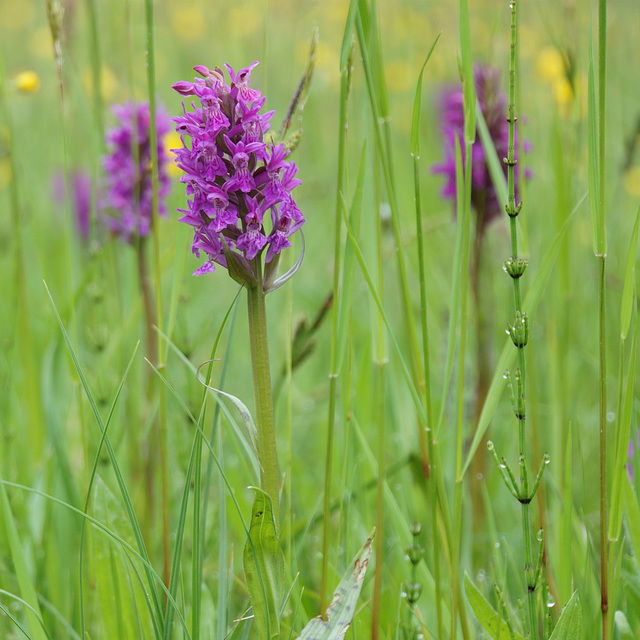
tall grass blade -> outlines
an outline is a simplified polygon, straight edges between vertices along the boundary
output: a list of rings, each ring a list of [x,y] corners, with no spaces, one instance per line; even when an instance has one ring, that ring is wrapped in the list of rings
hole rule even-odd
[[[593,53],[593,42],[590,38],[589,55],[588,82],[588,167],[589,189],[589,205],[592,235],[592,243],[594,255],[604,257],[606,253],[606,238],[604,232],[604,213],[601,209],[600,162],[603,160],[599,157],[598,134],[598,113],[596,103],[595,75]],[[601,119],[605,114],[600,114]]]

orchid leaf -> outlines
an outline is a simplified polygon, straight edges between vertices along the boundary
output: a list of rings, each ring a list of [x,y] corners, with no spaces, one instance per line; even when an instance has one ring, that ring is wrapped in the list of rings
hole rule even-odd
[[[246,581],[252,603],[254,618],[260,632],[260,637],[269,640],[276,640],[280,637],[279,616],[284,584],[284,558],[276,532],[275,520],[271,499],[267,493],[255,487],[250,487],[255,493],[248,539],[244,549],[243,561]]]

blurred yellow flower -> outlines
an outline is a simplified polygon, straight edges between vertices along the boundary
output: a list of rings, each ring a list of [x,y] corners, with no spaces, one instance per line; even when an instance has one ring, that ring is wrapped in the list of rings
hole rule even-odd
[[[40,79],[38,75],[35,71],[30,70],[19,73],[14,79],[14,85],[18,91],[26,93],[35,93],[40,87]]]
[[[171,10],[171,21],[174,33],[184,42],[198,41],[203,39],[205,32],[205,18],[201,9],[196,6],[186,6],[182,5]]]
[[[565,76],[565,66],[562,55],[558,49],[554,47],[545,47],[538,54],[536,62],[536,69],[538,76],[547,81],[553,82],[559,78]]]
[[[101,69],[100,82],[102,95],[105,100],[110,101],[114,98],[115,92],[118,84],[117,77],[108,65],[103,64]],[[93,73],[91,68],[87,67],[81,72],[81,82],[84,90],[89,98],[93,96]]]
[[[627,193],[633,197],[640,198],[640,166],[631,166],[625,173],[623,179],[623,185]]]
[[[556,101],[560,107],[564,107],[570,105],[573,99],[573,91],[571,85],[566,77],[562,76],[555,79],[552,84],[553,93]]]
[[[568,117],[572,110],[572,106],[575,97],[573,88],[570,82],[567,74],[568,70],[562,53],[555,47],[550,46],[542,49],[538,55],[536,61],[536,69],[537,75],[549,84],[551,88],[553,96],[559,108],[562,117]]]
[[[180,148],[182,144],[180,136],[177,132],[171,132],[166,135],[165,136],[163,141],[165,150],[170,159],[167,165],[168,174],[172,177],[178,177],[183,173],[177,166],[175,160],[175,155],[170,151],[173,149]]]

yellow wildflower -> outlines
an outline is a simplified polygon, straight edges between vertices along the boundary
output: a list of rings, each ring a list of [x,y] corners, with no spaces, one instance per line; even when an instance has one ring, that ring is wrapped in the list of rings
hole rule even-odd
[[[14,85],[17,90],[26,93],[35,93],[40,87],[40,79],[38,75],[35,71],[30,70],[19,73],[14,79]]]
[[[571,104],[573,97],[573,91],[570,82],[563,76],[555,79],[552,84],[553,93],[556,101],[561,108]]]
[[[536,62],[536,69],[538,76],[547,81],[552,82],[565,75],[565,66],[562,55],[558,49],[554,47],[544,47],[539,53]]]

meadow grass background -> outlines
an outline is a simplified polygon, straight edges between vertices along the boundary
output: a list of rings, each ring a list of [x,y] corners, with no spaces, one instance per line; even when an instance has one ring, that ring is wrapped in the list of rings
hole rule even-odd
[[[144,360],[146,345],[133,248],[102,234],[95,244],[77,236],[71,205],[52,198],[54,176],[84,169],[100,184],[103,128],[114,124],[108,105],[147,98],[145,5],[141,2],[96,3],[98,31],[92,35],[87,2],[66,2],[62,43],[64,100],[61,106],[53,45],[44,2],[4,0],[0,6],[1,55],[5,78],[0,135],[0,472],[7,498],[0,519],[0,638],[78,638],[84,625],[89,638],[189,637],[197,601],[201,638],[223,638],[249,605],[241,568],[245,535],[239,515],[217,468],[208,471],[208,448],[199,480],[188,474],[195,429],[185,410],[199,416],[204,390],[178,351],[195,367],[206,361],[239,288],[221,269],[201,279],[190,275],[200,264],[189,254],[190,232],[174,211],[185,204],[184,187],[175,175],[166,218],[159,220],[159,269],[153,281],[162,291],[162,328],[176,349],[163,342],[165,388]],[[533,172],[522,192],[521,245],[530,265],[521,284],[526,295],[554,240],[575,208],[537,309],[530,313],[527,404],[529,465],[535,470],[545,451],[551,459],[532,510],[535,529],[544,524],[548,615],[554,621],[576,588],[581,598],[585,638],[598,638],[600,617],[598,465],[598,266],[592,250],[587,191],[587,79],[592,6],[588,3],[543,1],[519,5],[519,111],[522,135],[534,145],[522,162]],[[180,113],[180,98],[170,85],[193,77],[193,65],[242,67],[260,59],[251,84],[264,92],[277,129],[304,70],[313,29],[319,32],[315,74],[301,120],[302,137],[294,156],[304,182],[296,201],[306,217],[304,263],[290,284],[267,297],[279,456],[283,485],[281,537],[292,593],[283,615],[283,637],[296,637],[308,619],[320,612],[322,526],[332,334],[330,312],[312,337],[316,349],[293,371],[287,368],[293,333],[303,317],[311,324],[332,291],[340,99],[340,51],[349,3],[273,0],[227,4],[198,1],[154,4],[156,96],[171,115]],[[372,560],[349,638],[372,637],[374,564],[382,574],[379,638],[397,638],[407,614],[401,586],[412,574],[404,553],[414,520],[424,525],[420,540],[427,553],[416,574],[424,589],[416,613],[424,637],[438,637],[433,562],[440,555],[444,637],[487,637],[466,604],[451,595],[465,570],[492,603],[497,582],[512,613],[525,597],[520,512],[490,459],[482,476],[464,476],[460,557],[453,556],[441,523],[439,536],[432,537],[429,481],[421,471],[417,414],[401,365],[343,229],[340,365],[330,487],[334,506],[328,528],[328,591],[333,588],[376,523],[380,425],[385,424],[383,554]],[[457,2],[377,2],[380,42],[372,44],[389,97],[390,153],[404,254],[416,324],[420,316],[413,174],[410,141],[413,102],[421,64],[438,34],[442,34],[423,75],[420,166],[433,414],[444,416],[437,435],[448,510],[454,509],[456,447],[467,451],[475,431],[475,307],[470,295],[468,313],[450,334],[457,226],[451,204],[438,195],[443,183],[429,168],[443,157],[437,100],[442,87],[458,81],[459,19]],[[606,132],[607,309],[609,477],[627,475],[613,460],[618,434],[628,427],[635,442],[638,407],[632,369],[636,323],[635,304],[627,339],[621,342],[621,307],[633,226],[640,196],[638,45],[639,4],[622,0],[609,6]],[[161,406],[167,431],[167,481],[171,548],[175,550],[179,525],[186,527],[174,600],[181,617],[170,632],[153,626],[142,563],[94,526],[85,529],[82,578],[80,565],[81,517],[63,505],[82,510],[102,435],[60,329],[44,280],[61,317],[103,422],[116,399],[108,435],[159,581],[164,576],[160,468],[150,491],[141,460],[159,450],[153,431]],[[397,252],[359,48],[355,45],[349,102],[344,198],[351,205],[363,156],[362,214],[357,236],[405,361],[413,357],[398,282]],[[611,619],[617,638],[640,638],[640,586],[637,557],[629,540],[639,536],[636,472],[633,489],[624,494],[624,529],[610,545]],[[480,279],[490,327],[490,371],[495,369],[513,313],[511,284],[501,268],[510,251],[506,216],[489,227]],[[257,481],[250,457],[243,448],[244,427],[231,403],[218,420],[211,396],[203,424],[246,521]],[[222,331],[212,384],[254,406],[243,292]],[[472,60],[499,67],[507,91],[509,3],[477,0],[469,3]],[[111,460],[102,446],[88,513],[134,547],[134,536]],[[517,429],[505,388],[487,431],[499,452],[517,467]],[[194,533],[192,508],[181,514],[183,494],[191,499],[196,483],[208,488],[205,527]],[[444,374],[450,336],[467,341],[463,380],[456,360],[451,385]],[[12,83],[25,70],[35,70],[41,82],[37,92],[20,92]],[[456,439],[456,397],[463,397],[463,443]],[[202,555],[200,591],[192,589],[193,558]],[[95,54],[100,70],[101,97],[95,99]],[[469,621],[452,631],[451,610]],[[44,626],[35,623],[28,606],[39,608]],[[119,393],[120,382],[132,357],[132,366]],[[250,634],[246,621],[235,632]],[[205,506],[194,515],[201,525]]]

